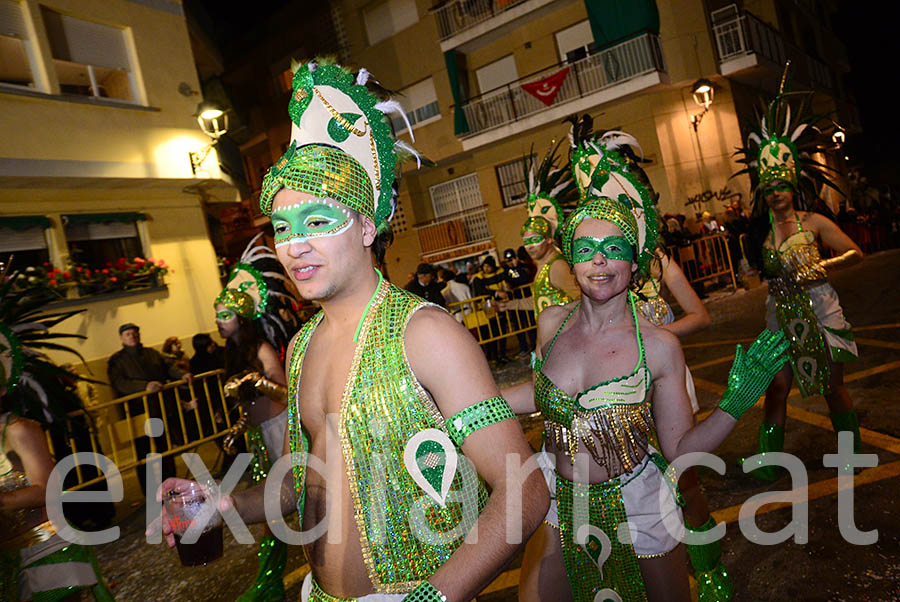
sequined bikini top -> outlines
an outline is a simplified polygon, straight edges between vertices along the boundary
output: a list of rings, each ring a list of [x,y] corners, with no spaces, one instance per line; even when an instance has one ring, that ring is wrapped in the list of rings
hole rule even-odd
[[[612,475],[630,471],[643,459],[655,429],[647,393],[653,379],[647,365],[633,297],[631,303],[639,352],[639,358],[635,369],[629,374],[597,384],[571,397],[542,372],[546,360],[533,355],[533,367],[536,373],[535,390],[535,402],[545,419],[545,430],[558,448],[566,451],[573,465],[582,443],[597,464],[605,467]],[[580,305],[579,302],[564,320],[547,350],[548,358],[557,339],[568,321]]]
[[[799,216],[795,215],[798,231],[788,236],[776,247],[775,242],[774,225],[770,232],[772,247],[763,247],[763,272],[769,279],[781,279],[787,283],[803,285],[816,283],[826,280],[828,272],[820,265],[821,259],[814,232],[803,229]]]

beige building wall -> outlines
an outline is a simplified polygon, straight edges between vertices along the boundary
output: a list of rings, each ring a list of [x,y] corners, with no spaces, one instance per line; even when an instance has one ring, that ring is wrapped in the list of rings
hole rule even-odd
[[[203,188],[209,201],[230,202],[237,200],[236,189],[220,171],[214,149],[194,176],[188,153],[202,149],[210,140],[200,130],[194,114],[201,95],[179,93],[179,86],[200,90],[180,2],[151,4],[126,0],[30,0],[23,2],[39,61],[33,89],[24,91],[0,85],[0,129],[4,143],[0,147],[0,215],[42,215],[50,218],[52,226],[46,231],[52,263],[62,269],[68,265],[68,248],[60,218],[62,214],[134,212],[144,213],[148,219],[137,223],[146,258],[164,259],[172,269],[165,277],[166,288],[103,300],[84,299],[67,301],[69,308],[86,310],[59,327],[60,331],[86,335],[89,339],[71,344],[87,359],[95,377],[106,380],[106,358],[121,347],[117,329],[122,322],[139,323],[145,345],[158,346],[169,336],[179,336],[189,351],[191,335],[216,329],[211,304],[220,289],[216,257],[209,239],[203,203],[196,189]],[[123,28],[137,83],[134,103],[60,95],[40,6],[87,21]],[[50,353],[56,361],[71,362],[78,359],[66,354]],[[106,398],[110,390],[101,386],[99,393]]]

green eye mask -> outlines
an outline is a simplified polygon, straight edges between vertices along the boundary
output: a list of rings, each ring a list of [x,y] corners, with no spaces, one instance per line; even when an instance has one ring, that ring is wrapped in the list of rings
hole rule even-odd
[[[603,254],[606,259],[629,261],[634,261],[634,249],[624,236],[608,236],[601,238],[585,236],[576,239],[572,244],[573,254],[573,264],[583,262],[592,261],[597,252]]]
[[[295,204],[281,208],[272,213],[271,219],[275,233],[274,238],[276,248],[296,242],[306,243],[311,238],[337,235],[343,233],[354,222],[349,211],[327,201],[318,199]]]
[[[226,322],[236,317],[236,313],[233,310],[227,309],[216,312],[216,320],[222,322]]]
[[[531,246],[539,244],[545,240],[545,237],[539,235],[529,236],[530,237],[523,238],[523,242],[525,246]]]

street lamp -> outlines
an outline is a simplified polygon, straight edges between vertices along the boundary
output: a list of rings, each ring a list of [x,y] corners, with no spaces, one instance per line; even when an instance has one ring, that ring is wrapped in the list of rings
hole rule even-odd
[[[696,134],[700,122],[709,109],[714,99],[714,86],[709,80],[702,78],[696,81],[692,87],[692,92],[693,98],[697,105],[704,108],[701,113],[691,116],[691,122]]]
[[[842,129],[836,128],[832,135],[832,140],[835,145],[835,149],[840,149],[846,141],[846,134]]]
[[[203,101],[198,106],[195,116],[202,131],[213,141],[196,152],[189,152],[189,156],[193,174],[196,175],[200,167],[219,140],[228,130],[228,119],[226,111],[216,104],[210,101]]]

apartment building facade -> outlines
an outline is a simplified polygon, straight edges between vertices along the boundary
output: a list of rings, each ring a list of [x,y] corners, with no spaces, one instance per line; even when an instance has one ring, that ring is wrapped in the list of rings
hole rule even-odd
[[[833,3],[798,0],[476,0],[334,0],[328,8],[328,43],[318,46],[295,34],[291,19],[276,18],[267,23],[271,36],[296,40],[294,54],[299,61],[320,54],[335,54],[346,64],[366,67],[387,88],[400,91],[417,149],[438,164],[430,168],[404,167],[393,247],[388,251],[388,272],[395,281],[404,281],[420,261],[462,266],[467,259],[520,246],[519,229],[525,217],[524,157],[531,152],[539,155],[568,134],[567,115],[588,113],[597,129],[623,129],[641,140],[648,174],[660,195],[660,212],[692,214],[705,210],[718,214],[731,199],[749,200],[749,179],[729,177],[739,169],[732,156],[753,125],[758,99],[775,93],[786,61],[791,60],[793,89],[815,90],[815,110],[830,114],[848,131],[860,128],[842,78],[849,68],[844,49],[828,25]],[[263,172],[288,144],[289,122],[280,108],[275,121],[258,131],[243,151],[251,189],[258,190]],[[268,99],[286,106],[290,79],[284,55],[269,65]],[[712,83],[713,101],[701,107],[692,94],[699,79]],[[411,142],[402,120],[393,121],[398,135]],[[821,157],[838,168],[841,158]]]
[[[86,310],[61,328],[89,337],[72,345],[92,364],[94,376],[105,377],[105,358],[121,347],[117,327],[128,321],[142,326],[144,344],[157,345],[171,335],[187,341],[194,333],[214,330],[213,300],[220,289],[219,271],[208,233],[205,206],[209,203],[235,203],[240,198],[230,178],[221,171],[215,150],[196,119],[200,88],[180,1],[84,0],[0,0],[0,247],[0,262],[14,254],[14,268],[58,268],[59,307]],[[103,285],[74,285],[76,270],[116,271],[120,258],[130,265],[163,260],[169,268],[163,277],[136,279],[133,286]],[[72,361],[73,357],[59,354],[59,361]]]

